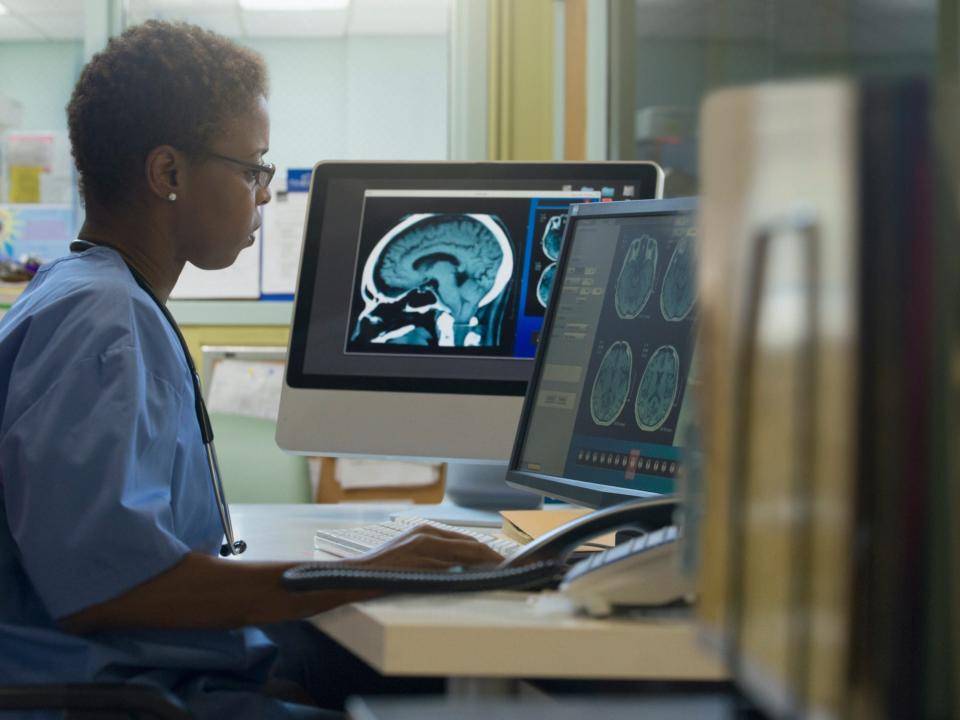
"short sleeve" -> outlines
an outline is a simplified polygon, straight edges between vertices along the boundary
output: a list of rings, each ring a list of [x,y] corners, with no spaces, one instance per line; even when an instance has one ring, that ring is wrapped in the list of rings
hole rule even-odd
[[[5,422],[6,432],[0,440],[3,494],[12,533],[26,573],[53,617],[60,618],[117,596],[175,565],[190,549],[177,535],[171,503],[172,483],[178,443],[177,424],[193,394],[149,372],[133,346],[115,346],[100,354],[65,363],[57,381],[46,389],[12,422]]]

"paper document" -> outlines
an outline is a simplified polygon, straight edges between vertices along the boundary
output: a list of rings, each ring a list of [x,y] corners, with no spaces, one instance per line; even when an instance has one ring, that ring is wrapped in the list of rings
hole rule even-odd
[[[303,192],[278,192],[272,203],[263,208],[262,263],[261,292],[265,295],[277,294],[291,295],[295,292],[307,207],[308,194]]]
[[[420,487],[432,485],[439,480],[439,470],[437,466],[423,463],[392,461],[362,460],[339,458],[336,464],[336,480],[345,489],[396,487]]]
[[[214,366],[208,391],[207,404],[209,411],[262,418],[277,421],[284,370],[284,363],[274,361],[256,361],[232,359],[222,359]]]
[[[185,265],[182,273],[171,294],[172,299],[259,299],[260,291],[260,258],[259,249],[256,244],[241,251],[233,265],[223,269],[211,271],[202,270],[189,263]]]
[[[50,132],[8,133],[0,137],[0,155],[3,159],[4,171],[0,183],[4,188],[4,196],[0,200],[18,204],[72,204],[75,184],[74,173],[67,135],[63,130]]]
[[[527,543],[568,522],[592,512],[589,508],[572,508],[552,510],[518,510],[500,511],[503,521],[502,530],[505,535],[519,542]],[[596,549],[596,546],[613,547],[615,543],[615,533],[609,533],[595,538],[589,541],[590,549]]]
[[[11,258],[32,257],[44,262],[69,254],[69,244],[75,238],[78,224],[76,209],[70,205],[45,205],[35,204],[13,205],[0,203],[0,255]]]

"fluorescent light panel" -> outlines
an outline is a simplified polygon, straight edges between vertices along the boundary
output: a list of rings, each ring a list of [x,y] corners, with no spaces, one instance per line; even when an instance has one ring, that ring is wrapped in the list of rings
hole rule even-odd
[[[8,13],[8,9],[1,3],[0,4],[0,16],[5,15]]]
[[[241,8],[247,11],[304,11],[327,10],[340,10],[345,9],[349,6],[350,0],[238,0]]]

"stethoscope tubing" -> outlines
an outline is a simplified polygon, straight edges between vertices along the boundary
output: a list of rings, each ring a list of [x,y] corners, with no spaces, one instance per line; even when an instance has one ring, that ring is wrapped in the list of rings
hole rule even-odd
[[[246,542],[235,539],[228,504],[226,500],[214,443],[214,436],[207,409],[203,398],[199,375],[184,337],[170,311],[155,295],[144,277],[124,259],[124,263],[139,286],[154,302],[176,335],[190,374],[195,398],[195,410],[207,461],[213,492],[226,542],[221,545],[220,556],[239,555],[246,550]],[[95,243],[83,240],[77,240],[70,244],[70,251],[77,252],[97,247]]]

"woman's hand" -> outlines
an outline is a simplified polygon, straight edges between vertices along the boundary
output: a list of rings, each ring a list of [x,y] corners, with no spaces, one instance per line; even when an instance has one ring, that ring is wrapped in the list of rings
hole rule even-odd
[[[417,569],[439,569],[455,566],[496,565],[503,560],[502,556],[470,536],[437,528],[430,525],[421,525],[414,528],[381,547],[357,557],[350,562],[378,568]]]
[[[134,628],[221,629],[272,623],[309,616],[349,602],[371,598],[381,594],[376,591],[333,590],[295,593],[283,589],[279,578],[291,563],[232,562],[202,554],[190,553],[170,569],[117,597],[81,611],[60,621],[69,632],[84,633]],[[375,568],[438,569],[459,565],[493,565],[503,560],[500,555],[469,536],[424,525],[413,529],[384,546],[347,562]]]

